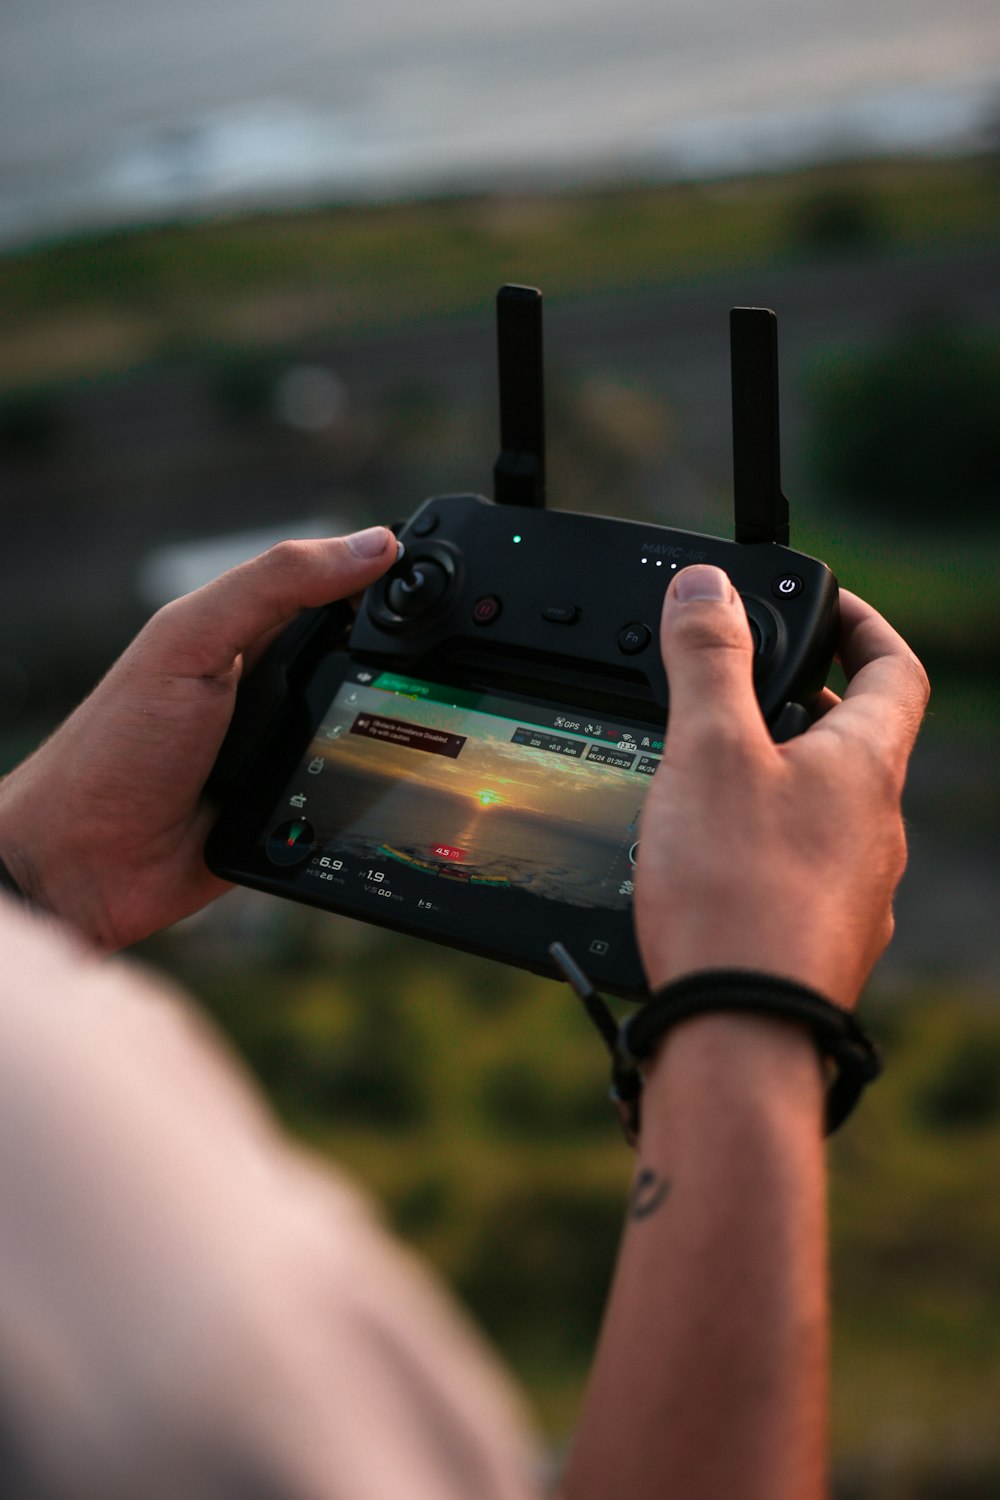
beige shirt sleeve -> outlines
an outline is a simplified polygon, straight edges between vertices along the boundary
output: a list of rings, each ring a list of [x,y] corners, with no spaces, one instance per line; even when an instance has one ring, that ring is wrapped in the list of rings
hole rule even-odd
[[[225,1047],[191,1007],[125,961],[97,961],[65,933],[0,897],[0,1470],[5,1492],[41,1500],[236,1498],[274,1500],[529,1500],[540,1493],[534,1449],[516,1399],[485,1349],[430,1276],[385,1235],[357,1190],[289,1145]]]

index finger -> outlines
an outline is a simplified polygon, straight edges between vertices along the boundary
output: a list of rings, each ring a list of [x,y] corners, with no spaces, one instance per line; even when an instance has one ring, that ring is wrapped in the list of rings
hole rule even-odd
[[[851,592],[840,591],[841,632],[838,655],[849,681],[841,703],[832,708],[815,726],[816,732],[849,730],[873,737],[904,757],[908,756],[920,726],[930,693],[928,678],[919,660],[899,633],[871,606]]]

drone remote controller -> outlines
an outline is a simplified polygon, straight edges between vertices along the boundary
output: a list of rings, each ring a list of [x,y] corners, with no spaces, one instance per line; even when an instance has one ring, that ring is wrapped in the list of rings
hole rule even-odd
[[[788,506],[780,485],[776,318],[767,308],[735,308],[731,313],[735,541],[639,522],[546,509],[541,294],[530,287],[504,286],[497,298],[501,435],[492,501],[475,493],[431,497],[400,530],[404,555],[366,594],[354,618],[345,604],[306,613],[271,650],[245,686],[209,788],[224,804],[206,852],[210,867],[225,877],[554,974],[547,948],[557,939],[579,954],[598,983],[624,994],[642,994],[644,983],[631,931],[632,880],[642,796],[661,754],[670,691],[659,651],[658,627],[664,593],[673,574],[693,562],[724,568],[743,600],[754,645],[754,682],[762,713],[776,741],[805,730],[831,664],[837,627],[837,582],[825,564],[789,548]]]

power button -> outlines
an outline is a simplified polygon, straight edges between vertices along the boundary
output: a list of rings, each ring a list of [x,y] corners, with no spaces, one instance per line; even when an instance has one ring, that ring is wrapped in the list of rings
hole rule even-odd
[[[797,596],[803,590],[803,582],[799,576],[792,574],[787,574],[776,578],[772,584],[772,592],[775,597],[782,598],[791,598]]]

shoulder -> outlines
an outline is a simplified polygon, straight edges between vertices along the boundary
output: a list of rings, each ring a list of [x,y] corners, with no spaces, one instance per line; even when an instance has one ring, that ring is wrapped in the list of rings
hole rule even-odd
[[[26,1461],[42,1474],[56,1452],[93,1471],[95,1494],[140,1493],[151,1466],[176,1481],[173,1493],[194,1492],[193,1480],[230,1464],[273,1475],[282,1494],[399,1495],[416,1500],[524,1500],[536,1494],[532,1439],[506,1377],[434,1278],[387,1234],[364,1196],[329,1164],[311,1159],[284,1135],[253,1081],[191,1001],[128,960],[98,958],[58,927],[0,898],[0,1235],[1,1423],[20,1437]],[[53,1497],[82,1493],[76,1480],[38,1486]],[[123,1414],[110,1432],[103,1424],[102,1412]],[[55,1386],[46,1372],[54,1358],[61,1373]]]

